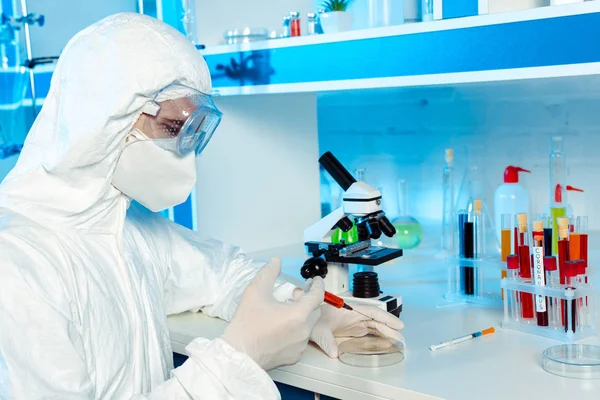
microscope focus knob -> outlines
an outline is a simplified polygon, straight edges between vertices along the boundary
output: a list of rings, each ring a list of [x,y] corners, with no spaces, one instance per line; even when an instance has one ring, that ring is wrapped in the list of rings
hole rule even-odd
[[[327,262],[323,259],[319,257],[318,258],[312,257],[305,261],[305,262],[301,269],[301,276],[305,279],[310,279],[316,276],[320,276],[324,279],[327,274]]]
[[[353,224],[349,218],[348,217],[344,217],[338,221],[336,225],[338,228],[344,232],[348,232],[353,226]]]

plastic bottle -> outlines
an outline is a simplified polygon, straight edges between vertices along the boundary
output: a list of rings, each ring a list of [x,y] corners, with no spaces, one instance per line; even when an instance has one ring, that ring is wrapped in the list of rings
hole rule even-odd
[[[509,166],[505,169],[504,176],[504,183],[497,188],[494,195],[494,217],[497,242],[501,242],[501,219],[503,214],[509,214],[516,215],[521,213],[525,214],[529,214],[529,195],[526,189],[519,182],[519,172],[526,172],[530,173],[530,171],[519,167]]]

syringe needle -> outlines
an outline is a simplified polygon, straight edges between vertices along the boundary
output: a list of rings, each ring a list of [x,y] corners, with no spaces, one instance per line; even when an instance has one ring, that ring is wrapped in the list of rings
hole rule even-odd
[[[371,320],[375,320],[372,317],[365,314],[355,309],[348,305],[349,304],[344,303],[343,308],[347,309],[348,310],[353,311],[362,315],[367,318]]]
[[[332,294],[332,293],[326,291],[324,297],[324,302],[336,308],[343,308],[350,311],[354,311],[362,315],[371,320],[374,320],[374,318],[354,309],[350,306],[344,302],[342,298]]]

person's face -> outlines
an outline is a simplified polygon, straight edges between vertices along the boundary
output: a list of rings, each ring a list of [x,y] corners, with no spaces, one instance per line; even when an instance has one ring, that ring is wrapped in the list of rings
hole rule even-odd
[[[144,113],[140,115],[133,128],[139,130],[150,139],[170,139],[178,136],[182,127],[192,113],[196,110],[197,106],[191,99],[187,98],[172,100],[168,100],[161,103],[161,108],[155,117]]]

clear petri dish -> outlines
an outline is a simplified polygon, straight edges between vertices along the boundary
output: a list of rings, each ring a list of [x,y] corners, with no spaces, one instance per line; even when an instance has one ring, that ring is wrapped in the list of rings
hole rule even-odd
[[[351,339],[344,342],[339,345],[339,359],[341,362],[351,366],[376,368],[396,364],[404,360],[404,345],[400,342],[396,342],[390,339],[373,336],[366,336],[359,338]]]
[[[563,377],[581,379],[600,379],[600,346],[581,344],[566,344],[550,347],[544,351],[542,365],[543,369],[550,373]]]

